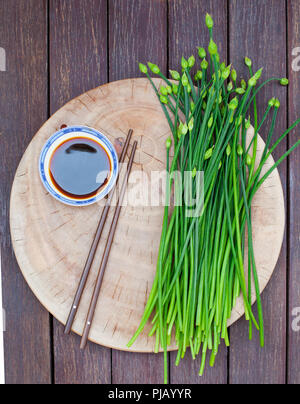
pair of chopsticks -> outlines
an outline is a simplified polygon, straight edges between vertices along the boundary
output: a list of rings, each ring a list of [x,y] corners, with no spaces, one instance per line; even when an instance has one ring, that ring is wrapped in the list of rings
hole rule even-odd
[[[110,252],[120,213],[122,204],[126,189],[129,175],[132,167],[137,145],[137,141],[134,141],[127,167],[127,171],[120,191],[116,209],[112,221],[107,240],[100,265],[96,282],[85,324],[80,346],[81,350],[85,348],[88,338],[99,296],[104,275]],[[88,255],[82,274],[73,302],[65,327],[64,333],[69,334],[71,330],[80,302],[86,283],[95,255],[102,233],[108,214],[113,196],[120,176],[118,174],[116,185],[109,195],[104,208],[96,231],[95,236]],[[133,132],[131,128],[129,131],[119,159],[120,164],[124,162]]]

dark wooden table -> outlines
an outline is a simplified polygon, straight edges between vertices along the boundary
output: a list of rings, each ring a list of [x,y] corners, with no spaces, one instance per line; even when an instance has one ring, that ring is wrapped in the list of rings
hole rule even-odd
[[[0,71],[0,231],[2,256],[3,304],[6,311],[5,354],[6,383],[161,383],[163,360],[161,355],[135,354],[119,352],[90,343],[85,353],[79,352],[79,340],[77,336],[64,337],[62,325],[50,316],[33,295],[21,275],[12,250],[9,228],[9,200],[11,185],[19,160],[34,134],[48,117],[69,100],[83,92],[109,81],[139,76],[137,61],[151,61],[159,64],[164,72],[177,67],[182,55],[188,56],[196,51],[194,47],[207,44],[207,32],[204,22],[205,12],[212,13],[215,23],[215,37],[220,46],[222,57],[233,63],[238,71],[247,73],[242,59],[246,55],[253,59],[257,68],[263,66],[265,76],[289,76],[290,87],[271,85],[262,92],[259,104],[263,105],[272,96],[278,97],[282,105],[276,130],[278,135],[300,115],[300,61],[296,59],[300,50],[300,5],[299,0],[147,0],[0,0],[0,39],[1,55],[6,54],[6,71]],[[280,172],[285,194],[287,226],[281,255],[273,277],[263,295],[266,335],[266,348],[260,349],[257,335],[249,343],[247,323],[243,319],[230,328],[231,348],[221,350],[214,368],[208,370],[202,379],[197,376],[199,362],[187,357],[178,369],[174,367],[175,353],[170,354],[170,374],[172,383],[300,383],[300,333],[296,316],[300,314],[300,250],[299,246],[300,226],[300,149],[287,162],[281,165]],[[299,138],[299,128],[291,136]],[[279,152],[286,149],[287,141]]]

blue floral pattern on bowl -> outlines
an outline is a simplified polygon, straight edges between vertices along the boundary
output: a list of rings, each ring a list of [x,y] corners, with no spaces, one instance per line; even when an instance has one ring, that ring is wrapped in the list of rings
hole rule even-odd
[[[51,195],[62,203],[73,206],[85,206],[90,205],[104,198],[111,190],[115,184],[118,173],[118,157],[114,147],[105,135],[95,129],[85,126],[72,126],[61,129],[50,137],[44,146],[40,155],[39,164],[39,169],[40,177],[44,186],[49,193]],[[72,134],[73,137],[77,132],[80,137],[87,135],[97,139],[104,147],[108,153],[111,163],[112,170],[110,178],[108,182],[100,192],[94,196],[84,199],[79,200],[77,199],[65,196],[57,190],[47,174],[47,161],[51,156],[52,154],[51,150],[56,143],[58,147],[63,142],[67,135]]]

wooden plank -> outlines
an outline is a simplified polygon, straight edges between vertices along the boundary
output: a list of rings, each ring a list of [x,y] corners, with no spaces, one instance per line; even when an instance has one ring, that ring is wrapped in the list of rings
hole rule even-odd
[[[107,0],[75,0],[71,2],[67,0],[51,0],[49,13],[50,25],[50,113],[53,113],[66,102],[78,95],[107,81]],[[55,319],[53,323],[54,335],[54,350],[55,384],[111,383],[111,350],[89,343],[84,353],[79,350],[79,339],[76,335],[64,336],[62,326]]]
[[[112,384],[159,384],[163,383],[163,354],[141,354],[112,350]]]
[[[138,68],[138,62],[144,62],[151,61],[158,64],[165,73],[167,69],[167,4],[166,0],[138,0],[134,1],[126,0],[114,0],[109,3],[109,77],[110,81],[118,80],[123,78],[136,77],[141,75]],[[112,367],[113,371],[112,378],[113,383],[118,383],[122,384],[131,383],[135,384],[144,383],[161,383],[163,379],[163,360],[162,355],[148,354],[136,354],[117,351],[112,351]]]
[[[209,42],[209,35],[205,23],[205,16],[207,12],[211,14],[214,20],[214,38],[219,47],[220,55],[223,60],[227,60],[227,3],[221,0],[200,2],[196,0],[169,0],[169,68],[174,69],[180,69],[180,62],[182,56],[188,57],[192,54],[197,55],[197,46],[203,46],[207,47]],[[207,367],[204,376],[200,378],[198,374],[200,366],[200,357],[193,361],[190,355],[187,355],[185,359],[180,363],[179,367],[175,366],[176,353],[171,353],[171,383],[178,384],[185,383],[200,384],[209,384],[214,383],[223,384],[227,383],[227,350],[224,344],[220,349],[214,368]]]
[[[84,351],[79,350],[80,341],[80,337],[76,335],[65,336],[63,332],[63,328],[59,322],[54,319],[54,348],[55,384],[111,384],[111,350],[92,343],[88,344]]]
[[[262,297],[265,322],[265,348],[261,349],[259,345],[258,333],[254,333],[253,342],[248,342],[248,326],[246,320],[241,320],[231,328],[230,333],[231,341],[229,375],[231,384],[244,383],[250,384],[255,383],[274,384],[285,382],[286,356],[286,262],[287,252],[285,239],[280,257],[274,274]],[[243,0],[232,0],[230,4],[229,14],[230,24],[230,60],[238,71],[247,78],[247,69],[242,62],[245,55],[253,60],[254,70],[264,66],[263,78],[274,77],[284,77],[286,73],[286,17],[285,3],[274,0],[257,0],[250,2]],[[259,114],[261,118],[269,99],[274,96],[280,99],[281,105],[274,135],[276,139],[286,129],[286,88],[282,87],[276,83],[268,86],[260,93],[258,104]],[[286,162],[279,167],[284,190],[286,190]],[[282,145],[274,154],[276,158],[287,148],[284,141]],[[264,138],[267,134],[268,125],[261,131]]]
[[[289,298],[288,313],[289,317],[288,338],[288,374],[287,380],[289,384],[300,384],[300,352],[299,348],[300,344],[299,318],[300,312],[300,286],[299,282],[300,270],[300,249],[299,245],[300,223],[300,213],[298,205],[300,198],[300,150],[298,149],[290,156],[289,171],[290,201],[289,206],[289,228],[288,232],[289,236],[289,277],[288,288]],[[300,5],[299,1],[293,0],[288,2],[288,67],[290,83],[288,94],[289,94],[288,107],[289,112],[288,116],[290,125],[299,117],[300,105],[299,91],[300,93],[300,63],[299,59],[300,51]],[[299,132],[299,127],[290,134],[290,147],[296,139]]]
[[[128,78],[144,76],[138,69],[138,62],[146,63],[148,61],[158,64],[162,71],[167,71],[167,0],[138,0],[134,1],[126,0],[115,0],[109,2],[109,80],[112,81]]]
[[[51,114],[68,101],[86,91],[107,82],[107,2],[104,0],[73,0],[72,2],[65,0],[50,0],[50,39],[50,98]]]
[[[197,47],[207,47],[209,43],[209,35],[208,30],[205,24],[205,19],[206,13],[210,13],[214,21],[214,39],[218,46],[221,59],[226,61],[227,57],[227,3],[221,0],[208,0],[204,2],[196,0],[169,0],[169,69],[179,69],[182,55],[187,58],[193,53],[197,58]]]
[[[9,198],[12,182],[17,165],[28,143],[47,117],[47,0],[3,0],[0,4],[0,34],[2,51],[1,56],[6,55],[6,61],[2,59],[0,77],[1,92],[0,97],[1,123],[0,148],[0,226],[2,258],[3,292],[3,305],[6,316],[6,331],[4,335],[5,347],[5,368],[6,384],[46,384],[51,383],[50,330],[49,316],[32,294],[25,282],[20,272],[12,251],[9,226]]]

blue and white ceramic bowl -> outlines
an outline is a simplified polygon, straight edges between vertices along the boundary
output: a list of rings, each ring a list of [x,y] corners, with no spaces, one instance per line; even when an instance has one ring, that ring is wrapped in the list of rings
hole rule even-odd
[[[39,171],[42,182],[47,191],[55,198],[61,202],[73,206],[85,206],[90,205],[104,198],[111,190],[115,184],[118,173],[118,157],[115,149],[107,137],[95,129],[84,126],[70,126],[58,131],[49,138],[42,150],[39,161]],[[76,199],[71,196],[67,196],[60,191],[51,179],[49,166],[51,162],[51,158],[55,150],[62,144],[70,139],[74,139],[76,136],[90,139],[100,144],[106,152],[110,161],[111,171],[107,182],[96,195],[81,199]]]

